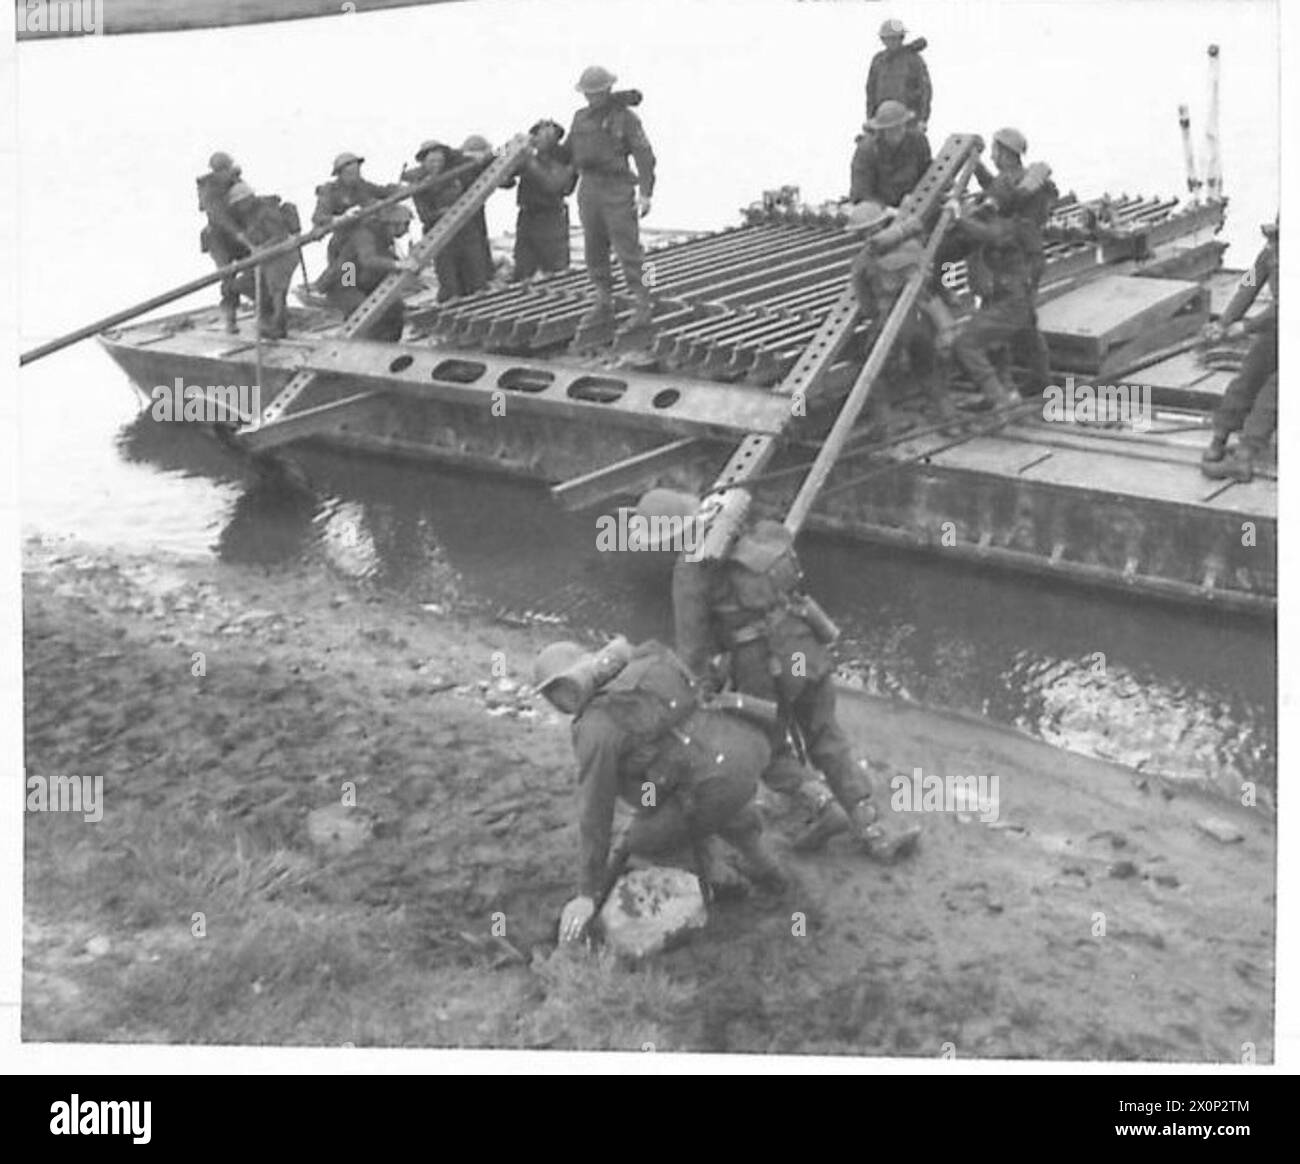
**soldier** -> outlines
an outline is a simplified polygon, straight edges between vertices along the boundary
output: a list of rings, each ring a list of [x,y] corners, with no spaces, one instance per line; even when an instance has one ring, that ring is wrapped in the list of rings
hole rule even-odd
[[[876,115],[866,123],[865,132],[856,139],[856,149],[852,160],[850,200],[855,203],[872,201],[896,208],[925,173],[932,161],[928,140],[913,126],[914,116],[901,102],[887,101],[882,103]]]
[[[1051,168],[1041,161],[1026,167],[1022,161],[1028,145],[1025,136],[1016,128],[1004,127],[993,135],[992,157],[997,172],[995,177],[981,162],[973,173],[999,214],[1018,221],[1029,264],[1030,324],[1011,341],[1024,352],[1030,384],[1034,392],[1040,392],[1050,381],[1050,353],[1045,340],[1037,326],[1036,299],[1045,264],[1043,230],[1060,193],[1050,178]]]
[[[437,301],[442,302],[483,289],[489,282],[492,269],[485,217],[481,210],[454,235],[433,260],[438,283]],[[423,142],[415,156],[419,167],[413,170],[403,169],[403,181],[424,181],[448,169],[455,168],[470,160],[485,160],[491,156],[491,149],[469,156],[437,140]],[[459,178],[412,197],[425,234],[429,232],[449,209],[460,199],[469,183]],[[488,146],[482,137],[470,137],[465,143],[471,147]]]
[[[570,263],[570,223],[567,199],[577,184],[577,174],[570,151],[562,142],[565,129],[553,120],[541,120],[531,128],[532,152],[525,161],[519,179],[517,198],[518,210],[514,256],[514,279],[523,281],[538,272],[557,272],[566,270]]]
[[[229,154],[219,150],[210,156],[209,172],[196,178],[200,211],[206,216],[207,222],[200,235],[201,249],[210,255],[219,269],[248,255],[254,247],[230,214],[228,200],[231,189],[240,181],[241,171]],[[237,277],[226,276],[220,284],[220,300],[227,332],[237,332],[236,316],[239,302]]]
[[[836,718],[832,660],[827,645],[839,633],[816,602],[802,592],[802,573],[789,531],[778,521],[761,520],[745,526],[721,558],[682,556],[674,569],[673,600],[678,654],[691,670],[715,685],[721,677],[713,659],[726,655],[726,673],[738,691],[778,703],[785,727],[798,733],[810,763],[822,773],[841,809],[801,786],[778,788],[808,802],[817,814],[809,830],[795,841],[797,850],[815,849],[836,833],[850,829],[866,854],[886,862],[914,849],[920,834],[919,827],[892,834],[879,823],[869,784],[853,758],[851,746]],[[785,729],[774,742],[779,755],[790,758]]]
[[[947,391],[951,350],[956,334],[956,324],[944,300],[937,292],[931,272],[898,337],[898,345],[905,354],[911,374],[926,394],[928,406],[945,422],[955,417],[956,411]],[[884,312],[918,269],[924,252],[922,244],[916,238],[909,238],[881,253],[870,239],[855,259],[852,268],[853,283],[863,317],[876,319]],[[890,407],[883,396],[873,402],[877,423],[889,424]],[[868,202],[863,208],[877,211],[884,209]]]
[[[564,906],[560,924],[560,941],[578,940],[630,855],[655,856],[692,846],[700,878],[709,886],[728,879],[711,838],[719,835],[737,848],[757,883],[782,893],[796,884],[762,839],[762,819],[752,801],[759,773],[770,761],[770,747],[763,729],[726,712],[701,708],[698,687],[682,663],[664,646],[651,640],[633,649],[620,638],[594,656],[570,641],[551,644],[537,656],[533,685],[555,708],[573,717],[572,739],[579,770],[579,893]],[[630,827],[610,855],[615,802],[619,797],[637,810]]]
[[[992,206],[985,206],[965,217],[955,199],[949,204],[954,213],[954,251],[966,254],[971,288],[980,298],[980,307],[960,328],[953,346],[953,354],[983,394],[975,408],[1011,409],[1022,403],[1019,393],[1005,383],[990,357],[991,349],[1014,342],[1021,333],[1035,328],[1030,251],[1024,222],[1016,218],[996,215]]]
[[[405,206],[399,203],[358,221],[348,229],[335,257],[316,284],[317,290],[325,294],[332,305],[348,317],[371,292],[391,274],[399,272],[413,274],[418,271],[418,264],[409,259],[398,259],[394,247],[395,240],[406,233],[412,214]],[[387,342],[400,341],[404,320],[404,308],[400,300],[386,313],[368,337]]]
[[[578,208],[584,234],[585,259],[596,301],[579,326],[589,329],[611,321],[614,313],[613,284],[610,257],[611,245],[621,265],[635,309],[626,326],[630,330],[648,325],[653,315],[649,288],[643,281],[638,219],[649,214],[655,183],[655,156],[637,114],[613,96],[614,74],[598,65],[584,69],[575,88],[586,96],[587,107],[576,112],[568,136],[572,158],[581,178],[578,190]],[[635,174],[628,163],[629,154],[637,164]]]
[[[898,19],[888,19],[881,25],[879,36],[885,47],[872,58],[866,84],[866,117],[873,118],[885,101],[902,102],[917,117],[922,133],[926,129],[930,116],[932,89],[928,69],[921,55],[926,43],[922,38],[907,46],[902,45],[907,30]]]
[[[345,151],[336,157],[333,164],[331,180],[315,188],[318,199],[312,218],[313,226],[319,226],[344,213],[353,206],[362,206],[391,195],[399,188],[395,185],[381,185],[370,182],[361,175],[361,167],[365,159],[353,153]]]
[[[1272,287],[1272,300],[1265,311],[1255,318],[1244,322],[1238,321],[1226,327],[1214,322],[1206,330],[1208,339],[1213,343],[1250,334],[1253,339],[1240,369],[1229,384],[1213,418],[1213,437],[1202,458],[1202,471],[1207,477],[1248,482],[1253,479],[1255,462],[1263,453],[1277,426],[1277,377],[1279,353],[1278,313],[1279,307],[1279,225],[1275,222],[1261,227],[1267,242],[1265,253],[1266,271],[1264,282]],[[1240,432],[1238,443],[1230,455],[1226,451],[1228,439],[1233,432]]]
[[[268,247],[299,234],[300,224],[296,207],[291,203],[285,203],[277,196],[258,197],[250,186],[240,181],[232,188],[227,199],[231,217],[255,250]],[[284,338],[287,334],[288,313],[287,296],[294,272],[298,265],[300,252],[293,250],[264,262],[255,269],[261,284],[259,334],[268,338]],[[258,300],[253,270],[240,275],[240,290],[251,299]]]

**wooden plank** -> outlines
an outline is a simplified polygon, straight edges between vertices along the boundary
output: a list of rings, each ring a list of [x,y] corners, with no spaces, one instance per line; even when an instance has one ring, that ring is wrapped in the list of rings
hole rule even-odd
[[[1095,339],[1109,345],[1142,332],[1152,318],[1163,319],[1175,313],[1201,291],[1200,285],[1191,282],[1120,275],[1110,275],[1092,281],[1044,304],[1039,311],[1039,328],[1046,336],[1057,335],[1064,339],[1075,338]]]

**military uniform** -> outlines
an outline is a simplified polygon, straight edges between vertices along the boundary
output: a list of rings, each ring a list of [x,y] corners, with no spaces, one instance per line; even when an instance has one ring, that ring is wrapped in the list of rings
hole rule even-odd
[[[1046,263],[1043,231],[1059,195],[1057,188],[1048,178],[1031,191],[1023,186],[1027,171],[1018,161],[1007,166],[994,176],[981,166],[974,173],[1000,215],[1015,219],[1020,225],[1019,235],[1028,263],[1027,279],[1031,310],[1029,325],[1018,333],[1013,342],[1023,353],[1031,385],[1038,392],[1050,381],[1050,352],[1037,324],[1036,298]]]
[[[779,876],[779,868],[761,844],[762,820],[752,802],[759,774],[770,761],[770,745],[763,729],[727,713],[700,709],[698,689],[686,668],[667,648],[653,641],[639,645],[622,671],[598,689],[572,722],[572,738],[579,769],[579,894],[595,900],[606,889],[615,803],[620,797],[637,811],[621,843],[624,853],[652,857],[689,845],[699,849],[710,836],[718,835],[737,847],[759,876]]]
[[[290,203],[282,203],[278,196],[253,197],[239,201],[231,207],[231,215],[246,237],[259,249],[279,243],[299,233],[300,224],[296,208]],[[294,250],[263,263],[256,269],[262,284],[260,328],[263,334],[271,338],[283,338],[287,333],[288,314],[287,297],[294,273],[299,263],[300,251]],[[257,291],[252,270],[240,275],[239,290],[248,297],[255,300]]]
[[[928,69],[917,48],[900,46],[897,50],[887,48],[875,54],[870,65],[866,85],[866,114],[868,118],[874,117],[881,103],[887,100],[896,100],[905,105],[923,124],[929,121],[932,96],[932,88]]]
[[[343,235],[337,253],[316,284],[318,290],[326,295],[330,303],[346,317],[352,314],[368,295],[380,285],[386,277],[400,269],[393,245],[393,237],[388,225],[372,217],[356,222]],[[389,342],[400,341],[404,320],[404,306],[399,302],[386,313],[369,338]]]
[[[900,142],[892,146],[878,133],[865,133],[859,136],[851,166],[850,200],[856,203],[870,200],[896,208],[916,185],[931,164],[930,146],[924,134],[914,129],[909,129]]]
[[[480,210],[447,242],[434,260],[434,268],[438,283],[437,300],[441,302],[479,291],[488,285],[493,273],[484,207]],[[464,193],[466,186],[459,178],[414,195],[412,200],[423,229],[426,235]],[[467,160],[457,152],[446,148],[447,168],[457,167]],[[433,175],[417,171],[406,176],[414,182]]]
[[[552,149],[528,158],[520,174],[517,196],[518,210],[514,256],[514,278],[523,280],[538,272],[556,272],[566,270],[570,263],[570,222],[567,198],[575,189],[577,175],[568,146],[558,145]]]
[[[1268,269],[1264,282],[1272,288],[1273,298],[1266,311],[1243,325],[1253,339],[1240,368],[1229,384],[1213,418],[1214,437],[1205,458],[1205,471],[1212,476],[1250,480],[1253,475],[1253,460],[1262,454],[1277,427],[1277,379],[1279,355],[1278,313],[1279,309],[1278,252],[1275,241],[1267,250]],[[1222,461],[1227,440],[1233,432],[1240,432],[1239,446],[1242,456],[1215,468],[1215,464]]]
[[[635,194],[637,189],[648,199],[654,192],[656,158],[638,116],[624,105],[611,100],[576,111],[567,138],[574,165],[580,174],[577,197],[579,214],[583,229],[586,268],[599,297],[607,298],[612,294],[613,282],[610,254],[611,246],[622,268],[630,293],[637,297],[639,306],[649,304],[649,292],[642,282],[642,259]],[[628,162],[629,155],[636,163],[635,175]]]
[[[1031,262],[1024,224],[1015,218],[997,216],[987,219],[962,219],[956,230],[966,248],[971,288],[980,296],[981,306],[963,326],[954,343],[954,356],[992,403],[1015,403],[1017,398],[1001,380],[988,352],[992,347],[1013,342],[1022,332],[1035,327]]]
[[[713,656],[728,653],[731,679],[738,691],[777,702],[786,721],[799,727],[810,762],[822,772],[837,800],[850,812],[870,797],[870,787],[853,758],[851,746],[836,718],[832,660],[826,645],[818,638],[799,592],[801,573],[790,534],[779,523],[763,520],[740,535],[725,562],[679,561],[674,572],[673,595],[678,653],[695,674],[707,674]],[[775,771],[788,775],[792,766],[780,764]],[[791,793],[796,789],[788,783],[777,790]]]
[[[240,171],[236,168],[212,171],[196,179],[200,211],[207,217],[207,223],[200,235],[201,249],[211,257],[219,269],[248,256],[250,250],[240,238],[242,231],[231,215],[227,202],[229,192],[240,180]],[[220,285],[220,302],[229,326],[233,328],[240,295],[237,276],[225,276]]]

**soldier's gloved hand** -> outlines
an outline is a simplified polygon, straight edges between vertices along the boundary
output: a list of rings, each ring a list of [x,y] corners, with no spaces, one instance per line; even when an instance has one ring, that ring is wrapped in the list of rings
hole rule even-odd
[[[587,925],[594,913],[595,905],[592,898],[584,895],[579,895],[571,900],[564,906],[559,923],[559,937],[561,942],[571,942],[581,938]]]
[[[416,274],[420,269],[419,264],[411,259],[408,258],[397,261],[395,270],[409,274]]]
[[[1219,343],[1224,339],[1225,333],[1225,329],[1219,324],[1215,322],[1211,322],[1206,324],[1202,330],[1202,337],[1208,344],[1215,344]]]
[[[636,198],[636,204],[639,217],[645,218],[650,212],[652,205],[650,197],[639,193]]]

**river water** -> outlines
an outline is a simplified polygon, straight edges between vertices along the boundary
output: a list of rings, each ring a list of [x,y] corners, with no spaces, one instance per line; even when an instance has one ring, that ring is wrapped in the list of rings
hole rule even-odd
[[[363,152],[372,178],[389,181],[420,139],[484,133],[497,142],[543,115],[567,121],[577,72],[598,59],[647,93],[643,116],[661,161],[653,224],[701,230],[727,224],[763,189],[794,182],[813,200],[843,194],[875,27],[889,13],[926,38],[936,92],[930,137],[1016,122],[1063,186],[1081,193],[1179,193],[1184,182],[1175,107],[1190,103],[1199,151],[1206,97],[1205,45],[1223,46],[1222,130],[1230,264],[1247,264],[1278,199],[1277,7],[1248,0],[1111,0],[984,4],[974,0],[905,4],[763,0],[642,3],[473,2],[242,28],[23,44],[19,51],[20,324],[23,348],[202,272],[193,180],[214,148],[232,151],[259,192],[279,192],[307,210],[335,152]],[[22,521],[29,531],[127,548],[219,555],[230,561],[287,563],[323,555],[341,572],[420,598],[434,573],[489,610],[563,615],[591,628],[665,635],[670,618],[662,574],[595,548],[589,518],[559,514],[541,490],[316,453],[301,456],[313,492],[285,491],[255,480],[211,445],[141,419],[124,375],[90,342],[26,368],[20,377]],[[1275,786],[1274,626],[1125,599],[889,551],[811,540],[805,555],[812,586],[844,627],[846,675],[872,690],[987,715],[1057,743],[1233,793],[1244,778]],[[509,228],[513,208],[504,196],[488,207],[494,232]]]

